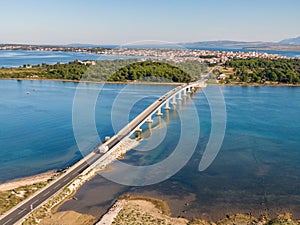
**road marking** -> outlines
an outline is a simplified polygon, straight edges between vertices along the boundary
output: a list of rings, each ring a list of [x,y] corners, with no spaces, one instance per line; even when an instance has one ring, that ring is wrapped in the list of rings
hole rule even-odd
[[[47,195],[50,191],[47,192],[43,195],[43,197]]]
[[[66,181],[70,178],[68,177],[63,180],[64,181]]]
[[[26,208],[23,209],[23,210],[18,213],[18,215],[22,213],[22,212],[26,210]]]
[[[11,218],[2,225],[4,225],[8,223],[13,219]]]
[[[56,188],[61,185],[59,184],[58,184],[53,188]]]
[[[38,201],[40,200],[38,199],[36,200],[32,203],[32,205]]]

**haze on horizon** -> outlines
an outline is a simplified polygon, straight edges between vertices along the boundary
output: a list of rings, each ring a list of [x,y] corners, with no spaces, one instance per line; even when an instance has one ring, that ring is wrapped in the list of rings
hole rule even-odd
[[[245,1],[233,0],[213,0],[209,1],[189,0],[185,1],[173,0],[132,0],[128,1],[116,0],[107,1],[101,0],[90,0],[86,1],[74,0],[45,0],[41,1],[31,0],[12,0],[1,2],[0,27],[1,32],[0,43],[45,44],[68,44],[72,43],[93,44],[124,44],[144,40],[160,40],[164,42],[187,42],[221,40],[252,41],[279,41],[283,39],[299,36],[300,6],[300,0],[249,0]]]

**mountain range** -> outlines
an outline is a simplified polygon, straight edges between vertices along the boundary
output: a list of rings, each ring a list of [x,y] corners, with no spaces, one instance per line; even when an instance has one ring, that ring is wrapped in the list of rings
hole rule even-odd
[[[300,36],[299,36],[295,38],[293,38],[285,39],[279,42],[280,44],[287,45],[292,45],[299,46],[300,44]]]
[[[289,48],[295,47],[299,47],[300,45],[300,36],[293,38],[285,39],[278,42],[263,42],[259,41],[255,42],[235,41],[226,40],[210,41],[191,42],[187,43],[180,43],[180,45],[191,48],[197,48],[201,47],[210,48],[258,48],[275,47],[277,48],[280,47],[291,47]]]
[[[177,43],[178,46],[182,46],[188,48],[194,48],[209,49],[213,48],[224,49],[250,49],[273,50],[293,50],[300,51],[300,36],[293,38],[285,39],[278,42],[266,42],[258,41],[254,42],[240,41],[222,40],[212,41],[187,42],[183,43]],[[75,47],[84,48],[93,48],[100,47],[109,48],[113,48],[120,47],[117,45],[100,45],[92,44],[72,43],[74,44],[57,45],[53,45],[53,46]],[[129,48],[167,48],[171,46],[174,47],[174,44],[155,44],[149,45],[146,44],[142,45],[138,45],[122,46]],[[19,44],[23,46],[27,46],[30,44]],[[1,44],[4,45],[9,45],[11,44]],[[46,45],[40,45],[41,46],[46,46]],[[13,46],[17,44],[12,44]],[[52,46],[52,45],[47,45],[48,46]]]

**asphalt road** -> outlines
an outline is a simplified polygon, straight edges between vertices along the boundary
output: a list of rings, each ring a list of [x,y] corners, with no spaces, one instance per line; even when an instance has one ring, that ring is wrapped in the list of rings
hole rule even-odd
[[[86,169],[100,158],[104,154],[95,154],[88,159],[88,162],[84,161],[78,165],[75,164],[70,172],[63,175],[56,180],[52,183],[46,188],[38,194],[29,200],[20,203],[18,207],[0,220],[0,225],[9,225],[14,224],[40,205],[68,184]],[[186,84],[185,85],[179,86],[173,89],[159,99],[157,100],[138,116],[133,120],[126,126],[115,136],[106,144],[110,150],[112,148],[117,144],[125,137],[129,134],[134,130],[138,128],[139,125],[167,101],[171,97],[176,93],[190,86]]]

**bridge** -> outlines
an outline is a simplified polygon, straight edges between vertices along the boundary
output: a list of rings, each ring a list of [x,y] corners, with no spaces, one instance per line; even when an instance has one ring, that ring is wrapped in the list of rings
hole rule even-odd
[[[165,110],[169,110],[171,109],[170,105],[172,105],[174,108],[178,101],[176,100],[181,101],[183,96],[187,96],[188,94],[193,92],[196,88],[202,88],[206,86],[205,80],[204,79],[191,83],[181,85],[171,90],[162,96],[153,103],[129,123],[115,135],[109,140],[109,142],[99,146],[99,149],[103,149],[105,153],[123,139],[130,136],[134,133],[138,133],[138,134],[142,132],[141,126],[146,123],[150,124],[154,121],[152,120],[153,116],[162,117],[162,108]]]
[[[150,126],[153,121],[152,119],[154,116],[161,117],[162,115],[162,109],[169,110],[171,105],[175,106],[182,98],[192,92],[196,89],[207,86],[205,82],[207,76],[198,81],[178,86],[159,98],[129,123],[114,136],[104,143],[99,145],[87,156],[75,164],[64,174],[29,198],[10,210],[0,217],[0,224],[7,225],[19,223],[32,211],[45,203],[50,198],[57,193],[92,165],[100,161],[112,153],[109,151],[123,140],[129,137],[136,132],[141,133],[141,126],[147,122]],[[99,154],[99,150],[102,150],[106,154]]]

